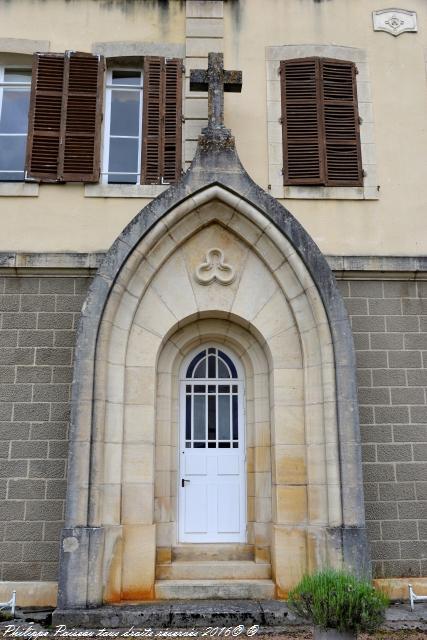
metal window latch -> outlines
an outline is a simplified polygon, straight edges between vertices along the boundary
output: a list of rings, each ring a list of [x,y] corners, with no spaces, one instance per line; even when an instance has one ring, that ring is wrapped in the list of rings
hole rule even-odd
[[[181,487],[184,488],[185,488],[185,483],[189,483],[191,481],[187,479],[182,479],[181,482]]]

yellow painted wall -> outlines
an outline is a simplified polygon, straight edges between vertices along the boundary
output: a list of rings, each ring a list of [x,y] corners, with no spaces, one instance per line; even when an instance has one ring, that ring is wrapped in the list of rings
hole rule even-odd
[[[288,200],[284,203],[308,230],[325,253],[349,255],[427,255],[426,219],[427,215],[427,85],[425,60],[427,48],[427,3],[423,0],[399,0],[399,7],[417,11],[419,32],[403,34],[396,38],[386,33],[372,31],[372,10],[382,8],[371,0],[229,0],[224,3],[224,50],[226,67],[243,69],[243,94],[225,94],[226,124],[234,131],[240,156],[249,173],[265,189],[268,183],[265,47],[274,45],[315,43],[353,46],[367,50],[372,88],[380,199],[376,201]],[[1,37],[25,38],[51,41],[51,51],[62,51],[69,48],[89,51],[96,41],[133,41],[185,43],[185,3],[178,0],[160,3],[155,0],[0,0]],[[0,251],[97,251],[107,249],[124,226],[149,201],[132,198],[85,198],[83,185],[41,185],[37,198],[0,197]]]

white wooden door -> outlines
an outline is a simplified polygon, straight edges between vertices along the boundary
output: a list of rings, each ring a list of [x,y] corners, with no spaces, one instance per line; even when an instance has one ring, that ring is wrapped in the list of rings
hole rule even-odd
[[[179,542],[246,542],[246,481],[243,406],[243,380],[233,359],[221,348],[209,346],[199,351],[192,359],[184,372],[185,378],[181,381],[179,507]]]

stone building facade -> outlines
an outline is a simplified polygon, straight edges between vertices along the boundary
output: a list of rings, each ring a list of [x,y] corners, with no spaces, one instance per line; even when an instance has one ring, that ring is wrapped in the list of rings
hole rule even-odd
[[[182,59],[186,63],[183,94],[182,165],[185,175],[182,189],[158,184],[47,184],[43,182],[0,182],[2,234],[0,240],[0,515],[0,600],[16,587],[20,604],[56,604],[60,548],[63,605],[78,606],[173,595],[174,561],[181,551],[174,538],[178,511],[173,473],[179,470],[177,443],[177,371],[167,383],[155,377],[180,365],[167,357],[167,341],[181,340],[183,358],[198,344],[224,344],[246,366],[247,484],[258,487],[247,495],[247,533],[242,556],[257,565],[247,577],[261,580],[268,596],[272,577],[279,598],[303,572],[346,556],[346,542],[318,544],[317,529],[328,528],[321,516],[313,514],[313,487],[328,486],[329,530],[333,517],[333,480],[313,480],[319,471],[310,460],[309,422],[301,420],[292,400],[285,415],[279,412],[281,401],[275,400],[273,366],[261,352],[246,362],[242,344],[258,334],[250,328],[251,298],[260,282],[270,287],[258,267],[241,267],[242,236],[252,251],[266,223],[259,220],[233,236],[246,222],[236,214],[233,228],[227,208],[236,213],[238,205],[209,190],[216,181],[235,189],[221,174],[227,164],[188,168],[194,157],[198,137],[207,120],[207,94],[189,89],[189,69],[206,67],[208,51],[224,51],[226,68],[243,70],[243,93],[225,95],[225,124],[232,129],[240,159],[261,188],[293,214],[318,245],[336,279],[351,325],[356,357],[364,497],[357,500],[344,491],[352,479],[342,476],[337,483],[341,504],[363,504],[374,580],[385,581],[394,596],[404,596],[408,579],[425,589],[427,546],[427,273],[425,215],[427,192],[421,175],[426,146],[427,106],[425,4],[402,2],[402,19],[415,10],[418,31],[399,34],[374,31],[371,2],[353,3],[269,0],[271,12],[260,13],[258,3],[250,1],[116,2],[107,6],[82,0],[72,6],[61,2],[12,2],[0,4],[4,32],[0,42],[0,66],[25,68],[34,52],[79,50],[101,54],[113,65],[124,59],[136,69],[147,56]],[[282,60],[314,58],[347,60],[356,64],[364,186],[283,185],[282,131],[278,66]],[[171,255],[173,242],[190,237],[184,253],[189,276],[212,247],[219,247],[239,275],[229,287],[214,283],[196,292],[197,306],[185,299],[185,279],[177,280],[178,266],[159,271],[154,289],[164,302],[172,285],[165,311],[152,292],[146,303],[155,360],[167,368],[137,383],[115,371],[120,344],[104,337],[105,323],[115,326],[117,309],[99,317],[100,348],[113,350],[102,373],[80,380],[75,355],[78,318],[94,305],[94,290],[115,272],[132,299],[144,300],[128,281],[137,269],[124,248],[132,232],[135,248],[161,213],[176,211],[174,220],[161,228],[158,253]],[[153,442],[147,434],[119,445],[117,433],[105,438],[103,458],[91,457],[92,473],[113,477],[117,465],[123,465],[121,481],[90,479],[89,524],[103,529],[102,557],[93,560],[101,577],[82,602],[72,599],[88,567],[77,574],[71,560],[81,523],[72,503],[85,493],[84,469],[81,486],[69,472],[84,455],[69,452],[72,374],[74,378],[74,428],[88,388],[106,382],[107,395],[90,399],[96,417],[101,399],[110,408],[101,420],[104,428],[144,429],[156,414]],[[307,241],[290,224],[281,234],[304,260],[294,271],[321,291],[323,281],[304,252]],[[124,367],[144,369],[147,348],[129,331],[136,355]],[[277,425],[292,423],[306,432],[281,442]],[[114,412],[116,392],[123,389],[137,398],[124,403],[124,415]],[[180,227],[171,232],[180,215],[178,209],[190,192],[194,201]],[[264,398],[269,406],[269,418],[250,420],[250,412]],[[245,204],[274,212],[274,206],[249,193]],[[110,303],[121,304],[124,319],[128,302],[112,287]],[[298,394],[297,383],[289,380],[276,388],[286,388],[293,401]],[[158,399],[141,400],[137,394],[154,386]],[[284,317],[287,311],[274,302],[268,318]],[[324,474],[334,468],[327,438]],[[279,449],[288,446],[301,457],[296,464]],[[314,393],[318,385],[304,377],[303,394]],[[304,370],[313,354],[310,347],[302,347]],[[289,341],[285,350],[289,362],[299,360]],[[135,585],[130,565],[135,566],[145,578]],[[96,343],[81,342],[80,360]],[[313,302],[311,307],[328,316],[328,305]],[[130,420],[135,406],[152,407]],[[250,391],[250,367],[260,386]],[[291,281],[285,281],[286,300],[292,301]],[[282,256],[291,264],[292,251],[281,247]],[[165,418],[161,399],[167,394],[169,411]],[[357,446],[349,464],[357,470]],[[97,497],[100,485],[109,511]],[[126,236],[119,234],[138,213]],[[197,565],[197,551],[184,558]],[[352,401],[338,392],[334,402]],[[202,203],[193,193],[210,193]],[[65,21],[71,20],[75,27],[72,37]],[[149,248],[137,249],[139,257],[148,255]],[[325,408],[325,425],[334,424]],[[193,565],[193,583],[201,579]],[[86,292],[97,277],[91,298]],[[307,328],[298,330],[300,344]],[[263,357],[270,377],[264,378]],[[227,582],[226,575],[210,577]],[[91,423],[95,435],[100,422]]]

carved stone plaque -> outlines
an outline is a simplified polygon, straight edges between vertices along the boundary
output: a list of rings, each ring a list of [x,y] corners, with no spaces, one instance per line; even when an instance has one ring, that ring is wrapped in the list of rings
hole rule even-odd
[[[373,25],[375,31],[385,31],[395,36],[397,36],[405,32],[418,32],[417,21],[417,17],[416,12],[402,9],[385,9],[381,10],[373,11]]]

